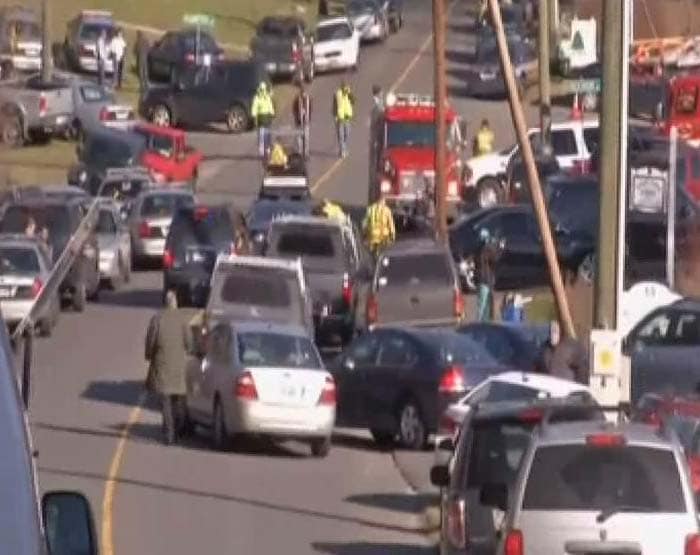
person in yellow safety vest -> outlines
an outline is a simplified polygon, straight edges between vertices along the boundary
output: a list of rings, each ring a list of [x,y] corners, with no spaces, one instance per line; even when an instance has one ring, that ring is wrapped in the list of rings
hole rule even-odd
[[[490,127],[488,119],[483,119],[474,141],[474,156],[481,156],[493,152],[495,139],[494,134]]]
[[[343,80],[340,87],[336,91],[334,97],[334,114],[338,141],[339,153],[339,157],[343,158],[347,156],[351,122],[354,116],[354,109],[355,99],[347,82]]]
[[[268,146],[269,134],[269,130],[275,115],[275,107],[272,95],[267,84],[263,81],[259,85],[256,93],[253,99],[251,109],[251,114],[258,131],[258,145],[260,158],[264,157]]]
[[[383,197],[380,197],[377,201],[368,207],[362,226],[365,239],[370,250],[376,258],[380,251],[394,242],[396,238],[396,234],[393,216]]]
[[[272,148],[268,164],[270,166],[283,168],[287,166],[288,162],[288,158],[283,146],[279,142],[275,142]]]
[[[334,220],[344,225],[347,221],[347,216],[339,205],[332,202],[325,198],[321,202],[321,212],[327,219]]]

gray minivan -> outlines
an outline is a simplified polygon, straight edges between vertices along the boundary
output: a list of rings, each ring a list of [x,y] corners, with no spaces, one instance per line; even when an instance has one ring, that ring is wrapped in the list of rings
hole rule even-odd
[[[6,326],[0,326],[0,453],[0,537],[2,541],[2,552],[15,555],[46,555],[50,553],[65,555],[97,555],[97,541],[91,509],[85,497],[81,493],[66,491],[47,492],[40,500],[37,488],[34,448],[28,424],[28,414],[24,407],[18,383],[12,350]]]

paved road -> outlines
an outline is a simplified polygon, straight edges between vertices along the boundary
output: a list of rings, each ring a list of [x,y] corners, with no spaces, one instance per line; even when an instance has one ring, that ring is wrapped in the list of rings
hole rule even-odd
[[[421,499],[411,493],[399,460],[410,460],[410,472],[420,476],[422,464],[427,472],[430,457],[428,453],[396,457],[377,451],[365,435],[339,434],[328,460],[308,459],[305,446],[253,445],[248,453],[222,454],[210,451],[204,438],[170,449],[159,444],[159,416],[147,402],[142,408],[143,338],[147,322],[160,300],[160,276],[154,272],[136,274],[127,291],[103,294],[100,303],[90,305],[84,315],[65,314],[51,339],[38,342],[32,405],[32,421],[39,453],[40,480],[44,488],[76,488],[85,491],[93,502],[104,554],[262,553],[362,555],[381,554],[417,555],[431,552],[421,531]],[[342,163],[337,163],[330,111],[331,95],[340,77],[322,77],[314,85],[315,109],[312,128],[312,168],[316,192],[349,204],[364,205],[367,197],[367,126],[371,84],[426,93],[431,92],[430,3],[423,0],[407,0],[406,28],[386,45],[364,49],[361,71],[349,77],[359,101],[358,118],[352,135],[351,156]],[[207,199],[227,199],[245,208],[257,190],[261,171],[253,158],[256,143],[252,134],[240,137],[199,133],[193,139],[208,155],[201,182]],[[513,140],[507,106],[502,102],[476,102],[460,96],[460,68],[466,60],[469,46],[466,6],[457,3],[451,12],[449,45],[451,94],[456,108],[476,125],[483,116],[491,119],[501,147]]]

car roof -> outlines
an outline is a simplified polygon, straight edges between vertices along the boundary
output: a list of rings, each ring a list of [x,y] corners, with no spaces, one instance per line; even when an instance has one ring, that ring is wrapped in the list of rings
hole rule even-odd
[[[475,409],[474,416],[477,420],[494,420],[514,418],[518,418],[524,415],[530,415],[537,411],[542,411],[543,415],[547,410],[558,411],[565,411],[570,410],[574,413],[583,410],[597,410],[597,405],[592,401],[588,399],[553,397],[544,399],[528,400],[506,401],[477,404]]]
[[[432,238],[422,237],[420,238],[414,238],[403,240],[399,240],[382,252],[382,256],[397,256],[436,253],[447,253],[447,247]]]
[[[547,425],[541,429],[537,435],[537,446],[584,444],[588,436],[599,434],[622,435],[628,444],[642,444],[652,446],[656,448],[671,448],[672,444],[669,437],[664,433],[663,429],[658,427],[636,422],[629,422],[617,424],[606,421],[602,422],[580,421],[576,422],[565,422]]]
[[[589,388],[579,383],[549,375],[518,371],[508,371],[489,377],[490,381],[497,381],[503,383],[523,385],[542,390],[546,390],[556,397],[564,397],[572,393],[581,392],[590,392]]]
[[[275,323],[270,322],[250,321],[231,321],[231,326],[238,332],[266,332],[300,337],[309,338],[308,330],[300,325]]]
[[[87,137],[88,142],[94,139],[107,139],[120,141],[131,144],[143,144],[143,137],[132,132],[119,129],[101,126],[93,129],[88,132]]]

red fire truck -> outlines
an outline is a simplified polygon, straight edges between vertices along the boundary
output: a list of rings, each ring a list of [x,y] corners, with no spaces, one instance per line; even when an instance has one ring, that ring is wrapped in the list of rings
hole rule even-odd
[[[375,108],[370,126],[369,187],[369,199],[372,203],[382,194],[396,217],[409,218],[413,216],[417,200],[427,193],[431,194],[435,184],[435,104],[432,97],[412,94],[388,94],[385,99],[384,106]],[[447,130],[447,162],[446,193],[449,218],[455,218],[462,204],[465,174],[466,127],[463,120],[449,107],[446,114]]]

